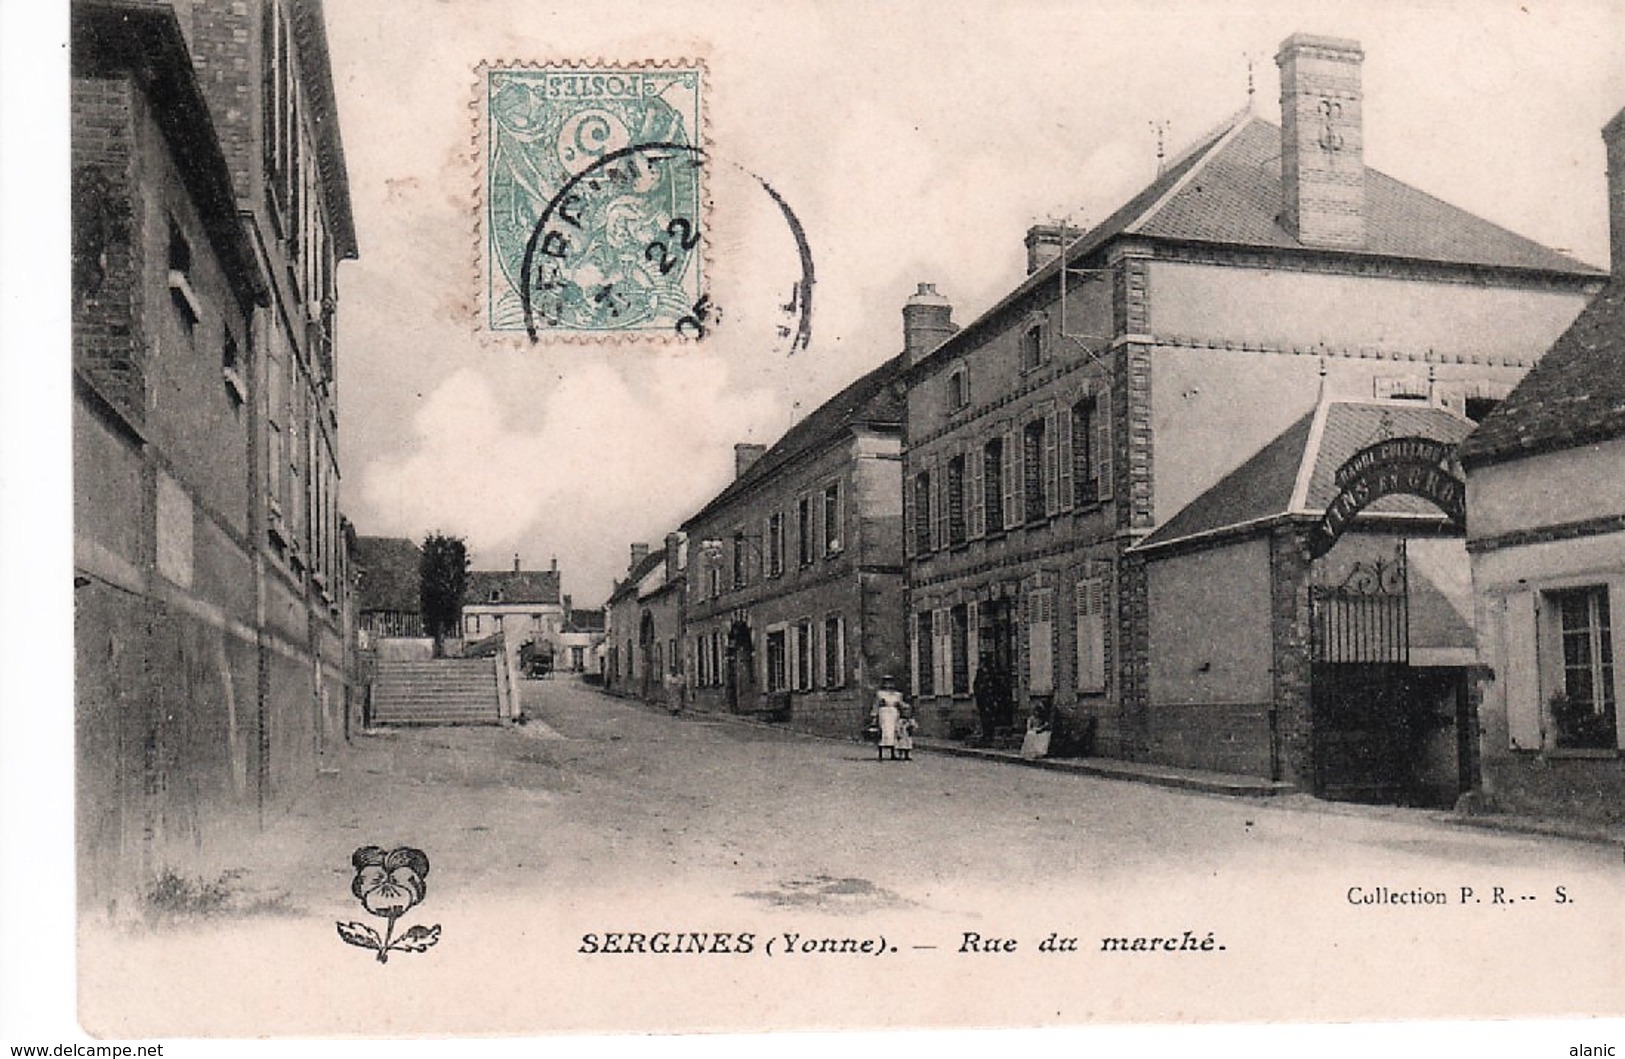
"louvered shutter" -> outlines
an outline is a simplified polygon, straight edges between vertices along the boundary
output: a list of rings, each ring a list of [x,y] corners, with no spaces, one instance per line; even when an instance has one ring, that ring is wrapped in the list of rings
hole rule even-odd
[[[909,627],[908,631],[910,651],[910,673],[911,695],[917,698],[920,694],[920,616],[918,612],[909,614]]]
[[[973,600],[967,603],[967,669],[969,685],[973,690],[979,666],[980,645],[979,626],[979,606],[977,601]]]
[[[907,471],[903,477],[902,486],[903,532],[903,553],[906,559],[915,555],[916,514],[915,509],[915,477],[912,471]]]
[[[950,695],[953,689],[952,680],[953,667],[952,646],[951,615],[947,608],[939,608],[934,613],[934,624],[937,634],[933,655],[936,671],[934,686],[938,694]]]
[[[1509,744],[1512,749],[1539,750],[1543,745],[1543,705],[1541,701],[1537,644],[1538,603],[1536,593],[1528,591],[1510,593],[1505,599],[1501,625],[1504,665],[1505,697]]]
[[[1019,447],[1020,434],[1014,430],[1006,430],[1002,449],[1003,503],[1003,528],[1008,530],[1019,524],[1021,519],[1016,510],[1017,498],[1022,495],[1019,479],[1021,465]]]
[[[1053,602],[1051,589],[1034,589],[1028,597],[1029,613],[1028,634],[1029,692],[1033,694],[1049,694],[1053,692]]]
[[[967,462],[966,519],[968,537],[974,539],[985,535],[985,515],[984,496],[985,480],[984,467],[985,459],[982,444],[972,444],[965,458]]]
[[[1113,463],[1111,429],[1112,412],[1109,388],[1102,386],[1097,392],[1094,413],[1094,424],[1095,434],[1091,454],[1095,479],[1097,500],[1103,501],[1111,498],[1113,493]]]
[[[1057,459],[1058,495],[1056,499],[1056,509],[1062,511],[1068,511],[1072,509],[1074,501],[1073,448],[1072,435],[1073,413],[1070,405],[1059,407],[1057,415],[1058,438]]]
[[[1053,407],[1044,415],[1044,444],[1042,454],[1042,487],[1044,491],[1044,508],[1046,516],[1054,516],[1058,510],[1057,448],[1058,434],[1056,413]]]
[[[949,526],[951,509],[948,483],[947,462],[940,459],[933,463],[933,480],[936,503],[936,520],[934,526],[934,534],[935,548],[946,549],[950,542]]]
[[[1618,664],[1619,633],[1625,626],[1618,615],[1625,604],[1625,578],[1616,577],[1609,581],[1607,589],[1610,612],[1610,629],[1605,635],[1610,637],[1611,657],[1616,660],[1612,668],[1616,704],[1625,702],[1625,665]],[[1625,750],[1625,724],[1618,719],[1620,711],[1616,705],[1615,717],[1616,743],[1620,749]]]
[[[1086,694],[1105,691],[1104,638],[1104,582],[1096,577],[1077,582],[1075,602],[1075,619],[1077,690]]]

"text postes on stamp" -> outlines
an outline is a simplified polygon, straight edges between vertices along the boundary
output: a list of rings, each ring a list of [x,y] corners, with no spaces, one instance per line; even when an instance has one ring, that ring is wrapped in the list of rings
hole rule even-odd
[[[693,63],[639,66],[595,65],[490,65],[481,68],[481,112],[485,199],[482,220],[483,326],[493,332],[580,338],[703,337],[705,320],[703,202],[703,67]]]

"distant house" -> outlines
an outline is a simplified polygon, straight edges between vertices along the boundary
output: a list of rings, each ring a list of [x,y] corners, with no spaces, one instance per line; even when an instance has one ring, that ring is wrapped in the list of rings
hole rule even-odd
[[[1616,614],[1625,606],[1625,115],[1624,109],[1603,128],[1608,164],[1613,279],[1460,449],[1467,480],[1467,543],[1477,604],[1480,655],[1492,674],[1480,706],[1482,773],[1484,791],[1503,808],[1613,820],[1625,819],[1625,725],[1620,724],[1619,705],[1625,698],[1625,669],[1617,664]]]
[[[417,544],[407,538],[362,536],[356,539],[359,632],[362,648],[370,647],[378,638],[416,638],[425,636],[420,607],[420,573],[421,551]]]
[[[603,609],[574,609],[568,594],[564,598],[565,609],[564,620],[557,637],[557,649],[555,657],[555,668],[572,673],[597,672],[599,652],[605,639],[605,613]]]
[[[469,571],[462,610],[462,627],[465,640],[472,642],[503,632],[517,645],[528,641],[538,643],[556,636],[563,624],[564,616],[560,576],[556,558],[547,571],[522,570],[519,556],[515,556],[512,571]]]

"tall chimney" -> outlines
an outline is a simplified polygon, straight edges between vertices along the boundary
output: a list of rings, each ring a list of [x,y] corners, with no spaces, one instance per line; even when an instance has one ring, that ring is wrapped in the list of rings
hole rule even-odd
[[[630,552],[629,573],[634,570],[649,556],[650,546],[646,543],[639,542],[631,544]]]
[[[1305,245],[1329,247],[1357,247],[1365,245],[1365,171],[1363,155],[1361,65],[1364,53],[1357,41],[1299,33],[1285,39],[1276,57],[1281,84],[1283,226]]]
[[[1027,273],[1030,275],[1060,254],[1063,242],[1063,231],[1061,226],[1046,224],[1032,226],[1028,229],[1025,241],[1027,256]]]
[[[556,555],[551,557],[550,562],[550,570],[555,576],[558,572],[558,563]]]
[[[1611,254],[1610,260],[1613,279],[1617,282],[1625,282],[1625,109],[1622,109],[1602,130],[1606,154]]]
[[[668,533],[665,538],[665,575],[668,582],[677,577],[680,571],[680,550],[681,536],[676,533]]]
[[[521,559],[519,554],[515,553],[513,560],[513,572],[518,574],[521,570]]]
[[[741,478],[765,452],[767,447],[763,444],[747,443],[736,443],[734,446],[736,479]]]
[[[952,308],[948,300],[938,293],[934,283],[918,283],[917,292],[908,298],[902,310],[904,325],[904,351],[906,364],[912,365],[953,334],[958,329],[951,321]]]

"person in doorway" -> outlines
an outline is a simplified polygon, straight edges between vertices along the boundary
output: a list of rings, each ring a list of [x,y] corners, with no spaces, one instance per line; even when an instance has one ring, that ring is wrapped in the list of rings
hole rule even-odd
[[[889,754],[891,760],[897,760],[898,734],[904,700],[902,693],[897,690],[895,680],[889,676],[882,678],[872,713],[872,719],[878,728],[877,760],[885,760]]]
[[[996,724],[998,681],[993,659],[985,654],[980,661],[972,688],[979,724],[979,745],[992,746]]]

